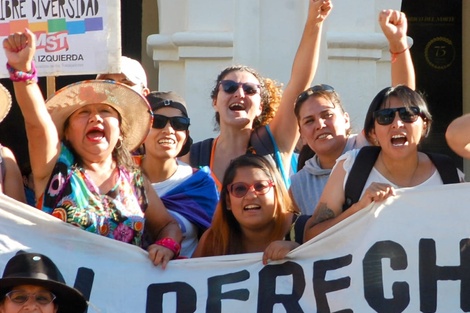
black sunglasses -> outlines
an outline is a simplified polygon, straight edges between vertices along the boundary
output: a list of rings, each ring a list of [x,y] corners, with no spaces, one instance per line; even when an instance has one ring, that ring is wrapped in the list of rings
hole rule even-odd
[[[396,112],[398,112],[401,120],[406,123],[411,123],[416,121],[420,115],[421,111],[419,107],[401,107],[397,108],[389,108],[378,110],[373,113],[373,117],[379,125],[388,125],[392,124],[395,119]]]
[[[188,130],[190,125],[190,120],[188,117],[180,116],[168,117],[163,115],[155,114],[154,113],[154,118],[153,120],[152,127],[156,129],[163,129],[167,124],[169,121],[172,128],[177,131],[181,131]]]
[[[320,85],[315,85],[300,93],[296,100],[295,104],[297,105],[297,104],[302,102],[312,95],[318,92],[326,92],[331,93],[335,92],[334,88],[332,86],[325,84],[318,84]]]
[[[222,87],[223,91],[229,94],[232,94],[236,92],[240,87],[241,86],[245,94],[249,95],[253,95],[259,93],[260,89],[260,85],[258,84],[247,82],[243,83],[239,82],[236,82],[232,80],[223,80],[218,84]]]

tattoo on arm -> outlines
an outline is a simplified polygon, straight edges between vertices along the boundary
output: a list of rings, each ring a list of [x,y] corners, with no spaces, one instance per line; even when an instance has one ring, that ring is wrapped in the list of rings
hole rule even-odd
[[[335,217],[335,214],[333,210],[327,207],[326,203],[319,203],[319,205],[317,209],[318,211],[318,213],[311,226],[312,227],[323,222],[327,220],[332,219]]]

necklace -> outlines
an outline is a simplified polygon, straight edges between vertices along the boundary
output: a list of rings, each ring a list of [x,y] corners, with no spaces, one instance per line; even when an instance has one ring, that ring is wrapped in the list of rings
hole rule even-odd
[[[412,173],[411,174],[409,179],[407,183],[403,185],[396,184],[394,181],[395,181],[394,176],[391,170],[388,168],[383,159],[382,154],[380,154],[380,161],[383,166],[388,174],[387,176],[391,178],[390,181],[395,183],[395,184],[401,188],[404,187],[412,187],[415,185],[411,185],[411,183],[419,167],[420,162],[419,158],[419,154],[417,157],[417,162]]]

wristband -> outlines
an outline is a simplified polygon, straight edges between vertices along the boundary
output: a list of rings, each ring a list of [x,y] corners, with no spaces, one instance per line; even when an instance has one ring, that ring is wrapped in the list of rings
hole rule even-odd
[[[407,46],[404,50],[397,52],[392,52],[390,49],[389,51],[391,54],[391,63],[395,63],[396,60],[398,55],[399,55],[405,52],[410,49],[410,46]]]
[[[181,248],[180,244],[173,239],[168,237],[166,237],[156,241],[155,244],[162,246],[171,250],[174,254],[173,259],[177,258],[179,256],[181,249]]]
[[[37,72],[34,61],[32,61],[31,66],[31,71],[29,72],[25,72],[17,70],[7,63],[6,67],[10,75],[10,79],[14,82],[24,82],[28,84],[35,83],[38,81]]]

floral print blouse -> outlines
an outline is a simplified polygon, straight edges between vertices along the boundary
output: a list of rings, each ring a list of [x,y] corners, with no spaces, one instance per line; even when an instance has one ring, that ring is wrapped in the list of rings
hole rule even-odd
[[[142,236],[144,229],[144,213],[147,206],[147,200],[144,187],[144,180],[141,171],[137,169],[130,171],[123,167],[118,167],[119,177],[115,186],[105,194],[100,194],[99,189],[87,175],[84,169],[76,165],[73,154],[62,142],[61,154],[48,182],[42,201],[38,204],[38,208],[66,222],[79,227],[87,231],[142,247]]]

